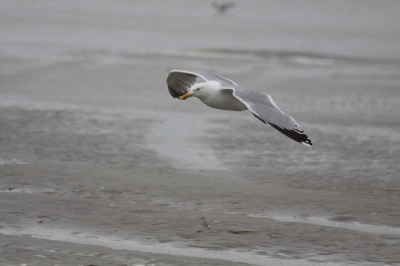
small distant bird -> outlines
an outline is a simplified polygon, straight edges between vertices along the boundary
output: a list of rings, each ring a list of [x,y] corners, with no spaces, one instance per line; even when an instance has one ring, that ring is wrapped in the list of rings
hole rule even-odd
[[[222,14],[226,12],[228,10],[235,7],[235,3],[231,1],[231,2],[213,1],[212,3],[213,7],[217,10],[218,13]]]
[[[238,111],[250,110],[256,118],[265,124],[267,123],[288,137],[302,144],[310,147],[313,145],[311,141],[298,124],[292,117],[281,110],[269,95],[238,86],[235,82],[226,78],[209,73],[200,71],[174,70],[169,73],[167,80],[168,89],[172,97],[185,100],[191,97],[197,97],[205,104],[210,107],[223,110]]]

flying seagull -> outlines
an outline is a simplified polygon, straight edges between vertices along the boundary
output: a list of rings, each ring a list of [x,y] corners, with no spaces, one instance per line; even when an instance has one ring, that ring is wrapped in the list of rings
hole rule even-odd
[[[209,73],[200,71],[174,70],[169,73],[167,80],[168,89],[172,97],[185,100],[191,97],[197,97],[205,104],[210,107],[223,110],[240,111],[250,110],[256,118],[266,124],[267,123],[288,137],[302,144],[310,147],[313,145],[311,141],[298,124],[292,117],[281,110],[274,101],[270,95],[262,93],[238,86],[235,82],[226,78]]]
[[[213,7],[217,10],[218,13],[225,13],[227,10],[235,7],[235,3],[233,2],[227,2],[213,1],[212,3]]]

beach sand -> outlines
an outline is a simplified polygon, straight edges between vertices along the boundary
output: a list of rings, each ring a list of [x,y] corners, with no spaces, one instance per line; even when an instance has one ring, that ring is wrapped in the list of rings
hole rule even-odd
[[[223,15],[218,15],[209,2],[200,1],[24,1],[1,1],[0,24],[0,265],[400,265],[400,40],[395,38],[400,32],[400,20],[396,14],[397,1],[388,1],[383,5],[373,1],[339,1],[323,4],[318,1],[237,1],[237,7]],[[311,148],[298,144],[253,117],[250,112],[232,112],[210,109],[196,99],[177,101],[170,96],[165,81],[169,71],[180,68],[205,70],[230,78],[242,86],[270,94],[278,105],[293,116],[315,145]]]

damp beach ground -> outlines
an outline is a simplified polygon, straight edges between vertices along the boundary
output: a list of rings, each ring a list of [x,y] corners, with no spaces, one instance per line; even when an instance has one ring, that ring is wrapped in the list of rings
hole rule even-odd
[[[217,14],[210,4],[203,1],[56,1],[1,1],[0,24],[0,265],[396,265],[400,264],[400,42],[394,38],[400,31],[397,2],[388,0],[385,5],[372,1],[339,1],[322,4],[318,2],[246,1],[223,15]],[[196,99],[181,101],[171,99],[165,81],[169,71],[176,68],[208,70],[229,78],[241,85],[272,95],[277,104],[293,116],[316,144],[311,148],[298,144],[257,120],[248,112],[229,112],[210,109]]]

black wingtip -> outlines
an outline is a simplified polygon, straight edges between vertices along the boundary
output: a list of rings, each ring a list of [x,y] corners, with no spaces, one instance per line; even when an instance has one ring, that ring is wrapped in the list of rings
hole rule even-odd
[[[313,145],[313,144],[310,139],[309,140],[307,135],[304,136],[307,136],[307,140],[300,143],[306,146],[312,147]]]
[[[276,125],[269,123],[270,125],[279,131],[286,136],[306,146],[312,147],[313,145],[313,144],[306,134],[304,134],[302,130],[292,129],[291,130],[284,128],[282,128]]]

